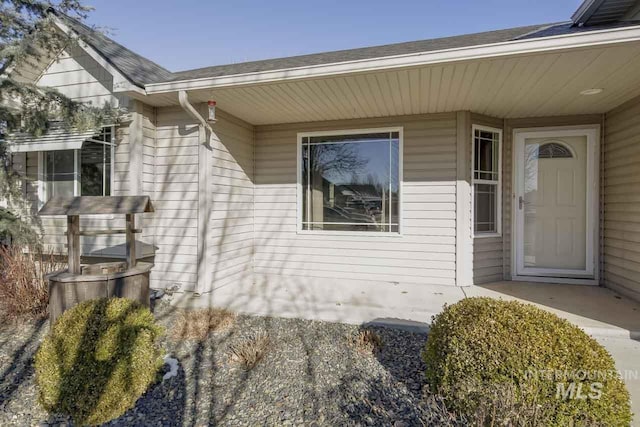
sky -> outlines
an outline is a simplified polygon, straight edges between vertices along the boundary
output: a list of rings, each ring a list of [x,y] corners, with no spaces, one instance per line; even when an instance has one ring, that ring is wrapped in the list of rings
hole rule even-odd
[[[106,29],[111,37],[135,52],[144,56],[173,71],[240,62],[441,37],[535,24],[566,21],[580,4],[581,0],[395,0],[391,1],[367,0],[264,0],[260,1],[238,0],[87,0],[87,4],[95,8],[87,23]]]

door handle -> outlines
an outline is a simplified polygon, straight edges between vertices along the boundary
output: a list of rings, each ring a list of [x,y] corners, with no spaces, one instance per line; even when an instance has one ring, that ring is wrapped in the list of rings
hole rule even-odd
[[[522,210],[524,205],[524,198],[521,196],[519,196],[519,209]]]

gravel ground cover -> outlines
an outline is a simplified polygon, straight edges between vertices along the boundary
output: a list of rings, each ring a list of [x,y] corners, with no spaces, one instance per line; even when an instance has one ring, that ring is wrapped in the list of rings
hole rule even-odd
[[[107,425],[173,426],[228,425],[388,425],[393,426],[456,425],[436,398],[423,399],[424,369],[420,354],[426,340],[425,334],[381,327],[373,328],[384,342],[380,351],[368,354],[357,351],[351,341],[361,328],[357,326],[292,319],[238,316],[233,326],[226,331],[209,334],[206,340],[173,340],[168,333],[164,343],[168,353],[179,361],[178,374],[152,387],[137,403],[135,407]],[[33,357],[41,340],[48,329],[48,322],[32,322],[15,326],[7,323],[0,325],[0,425],[71,425],[65,417],[49,416],[38,404],[33,368]],[[267,332],[270,344],[265,355],[251,370],[244,369],[230,357],[231,348],[258,331]],[[160,323],[170,328],[176,316],[175,309],[164,303],[158,303],[154,311]]]

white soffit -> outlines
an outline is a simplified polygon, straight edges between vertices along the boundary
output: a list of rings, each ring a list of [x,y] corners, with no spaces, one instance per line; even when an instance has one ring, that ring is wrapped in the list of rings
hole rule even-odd
[[[254,125],[348,119],[459,111],[466,110],[502,118],[604,113],[640,94],[640,42],[619,45],[550,53],[486,59],[403,69],[258,85],[189,91],[189,96],[193,103],[214,99],[222,109]],[[157,105],[169,105],[177,103],[173,93],[147,97]],[[602,92],[593,96],[581,96],[580,92],[590,88],[603,88]]]

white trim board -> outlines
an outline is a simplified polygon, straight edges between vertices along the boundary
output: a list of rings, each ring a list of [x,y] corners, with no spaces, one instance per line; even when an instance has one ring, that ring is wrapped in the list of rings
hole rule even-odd
[[[455,207],[456,229],[456,247],[455,251],[456,261],[456,286],[467,286],[473,284],[473,267],[474,263],[473,238],[472,186],[469,165],[469,130],[471,126],[471,115],[469,111],[456,113],[456,203]]]
[[[513,167],[512,180],[513,195],[512,200],[512,212],[511,271],[512,280],[542,281],[560,283],[591,284],[597,284],[599,280],[599,170],[600,145],[600,124],[588,125],[513,129],[513,146],[512,163]],[[586,230],[586,269],[578,271],[554,269],[525,268],[520,237],[523,231],[523,216],[519,214],[518,200],[523,183],[519,171],[520,164],[519,160],[523,157],[524,142],[526,138],[552,137],[565,137],[568,136],[585,136],[587,140],[587,169]]]

